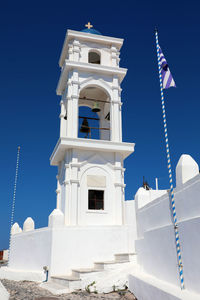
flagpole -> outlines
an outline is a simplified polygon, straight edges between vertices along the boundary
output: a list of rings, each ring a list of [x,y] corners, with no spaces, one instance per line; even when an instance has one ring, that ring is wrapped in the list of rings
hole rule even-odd
[[[20,151],[20,146],[18,146],[17,154],[16,167],[15,175],[14,188],[13,196],[12,209],[11,214],[10,231],[9,243],[8,260],[8,264],[10,264],[10,258],[11,242],[11,235],[12,235],[11,233],[13,224],[14,214],[15,206],[16,190],[18,174],[19,161]]]
[[[179,273],[180,283],[181,289],[185,288],[183,272],[183,267],[181,255],[180,243],[178,227],[177,220],[176,210],[175,206],[174,191],[173,185],[172,174],[171,164],[169,146],[168,141],[167,124],[166,119],[165,104],[163,90],[163,86],[161,70],[160,58],[159,49],[158,36],[158,32],[156,28],[155,31],[156,45],[157,51],[158,67],[159,73],[160,89],[161,97],[162,111],[163,115],[164,131],[166,148],[167,158],[168,172],[169,176],[170,190],[170,197],[172,213],[173,221],[175,236],[176,249],[177,253],[177,257]]]

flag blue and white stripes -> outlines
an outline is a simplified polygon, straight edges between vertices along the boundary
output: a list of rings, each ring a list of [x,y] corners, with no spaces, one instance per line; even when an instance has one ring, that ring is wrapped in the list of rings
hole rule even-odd
[[[175,237],[175,241],[177,254],[178,269],[179,273],[180,283],[181,289],[185,288],[183,269],[182,257],[181,254],[180,242],[176,211],[174,193],[172,174],[170,154],[169,147],[167,127],[164,96],[163,89],[170,88],[168,87],[176,86],[171,74],[166,60],[165,59],[158,42],[158,33],[156,29],[155,34],[156,39],[157,57],[158,61],[159,79],[160,83],[161,101],[163,117],[164,129],[165,140],[167,157],[167,163],[169,178],[170,190],[171,210],[173,221]]]
[[[160,46],[158,44],[159,61],[159,62],[161,69],[162,81],[163,89],[167,89],[171,87],[176,87],[176,85],[172,76],[171,72],[170,72],[168,64],[164,56]]]

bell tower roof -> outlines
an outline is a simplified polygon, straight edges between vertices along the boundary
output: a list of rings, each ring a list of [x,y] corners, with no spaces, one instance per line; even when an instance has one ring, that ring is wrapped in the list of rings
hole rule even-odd
[[[101,35],[101,33],[97,30],[92,28],[88,29],[90,28],[86,28],[80,31],[82,32],[86,32],[87,33]]]
[[[102,34],[98,31],[90,27],[90,28],[83,29],[82,31],[67,30],[61,54],[59,61],[59,66],[62,67],[66,58],[68,54],[68,48],[71,42],[72,44],[75,39],[81,43],[88,42],[92,43],[96,43],[99,45],[108,46],[112,46],[116,47],[119,52],[123,44],[123,39],[106,36],[100,35]]]
[[[86,25],[85,23],[85,27],[88,27],[80,31],[84,32],[88,32],[86,33],[101,35],[101,33],[93,28],[93,26],[89,21]]]

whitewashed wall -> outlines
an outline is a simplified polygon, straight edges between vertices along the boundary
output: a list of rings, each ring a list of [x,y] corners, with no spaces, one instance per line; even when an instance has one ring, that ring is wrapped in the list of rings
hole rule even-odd
[[[138,209],[136,210],[138,233],[138,239],[136,242],[136,251],[138,255],[138,262],[142,267],[146,273],[153,275],[158,278],[173,284],[179,286],[179,279],[177,263],[177,257],[175,245],[175,239],[170,210],[170,204],[168,193],[165,192],[162,196],[151,200],[149,191],[139,190],[135,197]],[[179,161],[176,171],[177,182],[177,186],[175,190],[175,199],[182,256],[184,272],[185,284],[187,289],[195,292],[200,293],[200,287],[199,283],[200,273],[200,262],[199,258],[200,248],[200,177],[198,169],[193,166],[197,163],[186,157],[182,157]],[[147,205],[140,205],[146,201]],[[184,165],[183,161],[187,162]],[[187,176],[183,175],[187,173]],[[149,202],[147,199],[149,196]]]
[[[65,226],[64,221],[64,215],[59,209],[55,209],[49,216],[49,227],[29,231],[24,231],[12,234],[9,268],[13,271],[18,271],[24,274],[22,279],[32,279],[37,277],[36,272],[43,272],[43,267],[48,266],[50,271],[50,275],[70,274],[72,269],[84,267],[93,267],[93,262],[114,260],[114,254],[123,253],[131,253],[135,252],[136,227],[135,222],[135,201],[125,201],[124,206],[125,216],[124,225],[108,226],[103,225],[99,226]],[[0,278],[5,275],[6,270],[2,273],[0,269]],[[41,274],[39,274],[38,281],[41,277]],[[33,271],[33,275],[29,274]],[[11,277],[15,276],[16,272]]]
[[[36,230],[25,232],[14,234],[12,235],[11,244],[10,256],[9,261],[9,267],[13,269],[25,270],[34,271],[43,271],[43,266],[50,265],[51,259],[51,252],[52,236],[50,228],[42,228]]]

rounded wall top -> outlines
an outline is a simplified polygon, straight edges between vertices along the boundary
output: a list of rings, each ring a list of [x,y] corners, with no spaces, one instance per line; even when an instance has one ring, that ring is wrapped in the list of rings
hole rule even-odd
[[[35,225],[33,219],[30,217],[29,217],[24,221],[23,228],[23,229],[26,233],[26,231],[30,231],[35,229]]]
[[[176,182],[177,186],[184,184],[186,182],[194,177],[199,174],[199,167],[195,160],[189,155],[185,154],[182,154],[180,158],[176,167]]]

